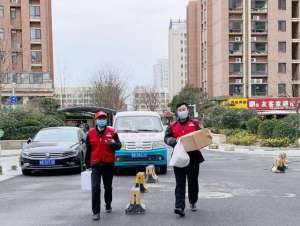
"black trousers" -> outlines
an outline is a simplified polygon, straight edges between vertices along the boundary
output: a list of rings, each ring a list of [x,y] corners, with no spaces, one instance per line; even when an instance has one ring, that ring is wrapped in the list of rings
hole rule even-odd
[[[94,214],[96,214],[100,213],[101,207],[101,176],[102,178],[105,192],[104,193],[104,197],[106,206],[110,206],[112,201],[112,185],[114,170],[114,165],[110,164],[98,164],[100,165],[92,166],[91,181],[92,185],[92,210]]]
[[[180,208],[185,209],[185,204],[186,184],[186,179],[188,182],[188,196],[190,204],[195,204],[198,200],[199,186],[198,182],[199,170],[199,163],[197,162],[191,162],[187,167],[183,168],[174,167],[175,179],[176,179],[175,200],[176,198],[175,204],[175,208]]]

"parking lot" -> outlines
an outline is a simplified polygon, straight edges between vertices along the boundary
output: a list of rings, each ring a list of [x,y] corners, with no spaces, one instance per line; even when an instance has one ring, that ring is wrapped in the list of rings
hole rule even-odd
[[[205,154],[206,162],[201,166],[200,179],[199,208],[198,212],[193,213],[187,209],[187,216],[180,220],[173,214],[174,190],[175,183],[172,169],[169,168],[167,175],[160,176],[160,180],[158,184],[149,185],[149,193],[142,195],[142,201],[146,206],[146,214],[139,216],[128,216],[124,214],[126,205],[130,198],[130,189],[134,184],[134,174],[119,175],[114,178],[114,185],[113,214],[101,213],[101,222],[93,222],[91,218],[91,204],[89,192],[82,192],[80,188],[80,175],[55,173],[47,174],[38,174],[34,176],[19,176],[0,182],[0,219],[1,225],[10,226],[63,226],[70,225],[74,226],[95,225],[203,225],[225,226],[240,225],[265,225],[290,225],[297,226],[300,220],[299,214],[300,204],[299,179],[300,159],[296,157],[290,159],[291,163],[286,174],[274,174],[270,172],[273,156],[206,152]]]

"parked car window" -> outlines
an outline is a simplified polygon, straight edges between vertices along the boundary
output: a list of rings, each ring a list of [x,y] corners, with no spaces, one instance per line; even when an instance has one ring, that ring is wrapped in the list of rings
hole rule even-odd
[[[35,142],[78,142],[78,135],[77,131],[68,129],[50,129],[48,130],[42,130],[37,133],[33,140]]]

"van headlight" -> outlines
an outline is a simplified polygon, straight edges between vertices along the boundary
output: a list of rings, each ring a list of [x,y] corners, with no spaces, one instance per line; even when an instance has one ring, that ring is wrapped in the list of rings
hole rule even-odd
[[[165,146],[165,145],[164,141],[155,141],[152,143],[153,149],[158,148],[164,148]]]

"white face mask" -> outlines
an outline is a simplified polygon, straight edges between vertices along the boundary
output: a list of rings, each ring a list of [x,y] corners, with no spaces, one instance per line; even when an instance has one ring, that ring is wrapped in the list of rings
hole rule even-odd
[[[187,111],[180,111],[182,112],[177,112],[177,114],[180,120],[184,120],[188,118],[189,112]]]

